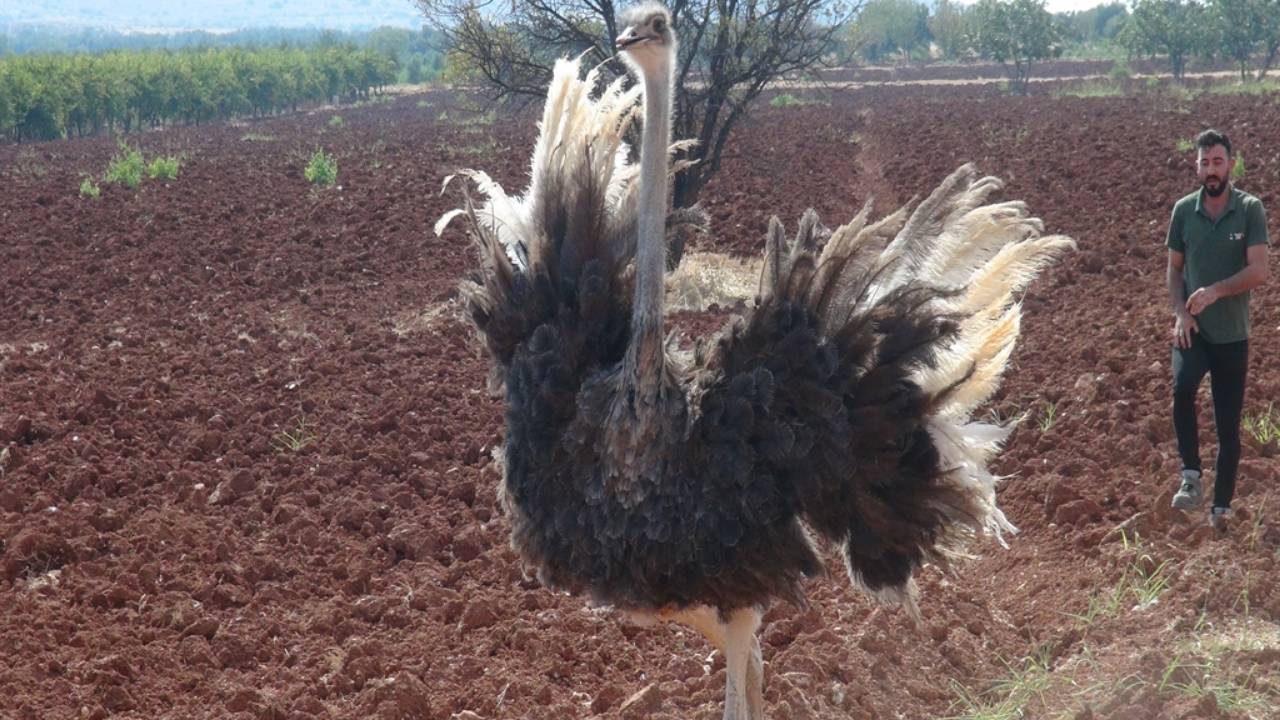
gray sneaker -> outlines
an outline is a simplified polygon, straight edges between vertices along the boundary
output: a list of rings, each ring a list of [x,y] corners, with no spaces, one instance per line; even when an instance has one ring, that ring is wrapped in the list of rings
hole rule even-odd
[[[1198,506],[1203,501],[1203,490],[1200,470],[1184,469],[1181,474],[1182,482],[1179,490],[1173,497],[1172,504],[1173,508],[1185,510]]]
[[[1226,534],[1228,527],[1228,519],[1230,512],[1230,508],[1224,507],[1216,506],[1211,509],[1209,521],[1212,528],[1219,534]]]

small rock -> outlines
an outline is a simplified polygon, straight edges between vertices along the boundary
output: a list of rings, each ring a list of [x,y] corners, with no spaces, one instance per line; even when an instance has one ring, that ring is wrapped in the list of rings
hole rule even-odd
[[[262,704],[262,695],[258,691],[251,688],[242,688],[236,692],[226,704],[227,709],[233,712],[241,712],[250,710]]]
[[[185,628],[181,634],[182,637],[195,636],[203,637],[207,640],[211,640],[215,635],[220,625],[214,618],[206,617],[197,620]]]
[[[475,502],[477,492],[474,481],[463,481],[451,489],[449,495],[450,497],[461,501],[468,506],[472,506]]]
[[[94,392],[93,403],[102,407],[113,410],[117,407],[118,401],[109,393],[105,389],[99,388]]]
[[[122,687],[117,685],[107,687],[103,690],[101,700],[103,707],[114,713],[126,712],[132,710],[136,707],[136,703],[130,693]]]
[[[247,494],[253,491],[256,486],[256,480],[251,472],[246,469],[240,469],[234,473],[230,481],[230,487],[238,496]]]
[[[590,709],[593,714],[602,714],[608,711],[614,707],[623,699],[624,692],[621,688],[611,685],[603,688],[592,701]]]
[[[16,512],[21,508],[22,504],[21,500],[15,492],[3,488],[0,492],[0,510],[7,512]]]
[[[122,515],[112,510],[108,509],[101,513],[92,515],[88,519],[89,524],[100,532],[110,532],[118,530],[124,526],[124,519]]]
[[[223,441],[223,434],[216,430],[211,430],[203,433],[196,442],[196,447],[206,455],[213,455],[222,447]]]
[[[625,720],[639,720],[655,712],[662,705],[663,698],[658,686],[654,682],[625,700],[619,709],[619,716]]]
[[[467,562],[479,556],[485,543],[478,529],[470,527],[453,540],[451,547],[454,556],[463,562]]]
[[[1053,521],[1060,525],[1079,525],[1092,520],[1096,520],[1101,517],[1102,509],[1095,501],[1088,499],[1080,499],[1065,504],[1058,508],[1054,515]]]
[[[419,523],[410,521],[395,526],[387,536],[387,547],[395,554],[406,559],[418,561],[429,559],[439,549],[436,537]]]
[[[493,626],[497,620],[497,616],[489,602],[484,600],[480,600],[469,604],[463,612],[460,622],[462,630],[469,630]]]
[[[1044,502],[1045,514],[1047,518],[1054,518],[1058,509],[1065,504],[1079,500],[1081,496],[1070,481],[1059,476],[1055,476],[1051,481],[1049,489],[1046,494]]]

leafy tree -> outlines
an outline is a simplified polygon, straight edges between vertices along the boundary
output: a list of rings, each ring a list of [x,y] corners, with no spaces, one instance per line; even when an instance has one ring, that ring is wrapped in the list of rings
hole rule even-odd
[[[1263,59],[1258,74],[1258,80],[1263,79],[1280,53],[1280,0],[1256,0],[1259,10],[1257,17],[1259,42],[1261,46]]]
[[[813,71],[826,63],[853,8],[844,2],[825,0],[668,0],[667,4],[681,38],[674,80],[673,135],[678,138],[695,138],[699,144],[686,155],[698,163],[674,179],[674,206],[685,207],[693,203],[709,177],[718,170],[722,152],[733,128],[769,84],[789,74]],[[555,59],[593,49],[600,60],[614,55],[613,40],[618,36],[617,12],[624,4],[613,0],[526,0],[516,3],[468,0],[413,0],[443,33],[448,43],[451,72],[473,72],[483,79],[496,99],[516,97],[535,98],[544,95]],[[609,73],[622,74],[621,62],[612,61],[605,68]]]
[[[1137,0],[1131,16],[1122,33],[1124,41],[1134,52],[1147,55],[1163,54],[1167,56],[1175,79],[1181,80],[1185,73],[1187,58],[1206,49],[1206,37],[1212,28],[1206,8],[1195,0]]]
[[[1069,12],[1059,14],[1066,34],[1071,40],[1086,44],[1103,42],[1113,39],[1123,25],[1129,14],[1127,7],[1122,2],[1109,2],[1086,10]]]
[[[420,84],[423,80],[423,67],[421,57],[415,56],[408,61],[406,68],[406,81],[410,84]]]
[[[415,33],[409,29],[392,27],[379,27],[370,32],[366,47],[388,58],[389,58],[398,68],[410,51],[410,47],[414,40]]]
[[[1031,69],[1034,62],[1052,57],[1059,34],[1053,16],[1045,9],[1044,0],[980,0],[972,8],[971,29],[975,48],[982,57],[995,60],[1001,63],[1009,77],[1012,89],[1020,94],[1026,94]]]
[[[1212,0],[1209,7],[1217,32],[1217,44],[1223,54],[1236,62],[1239,68],[1242,82],[1246,80],[1250,62],[1262,40],[1263,4],[1257,0]]]
[[[850,45],[855,48],[869,61],[880,61],[894,54],[908,56],[913,49],[927,43],[929,39],[928,18],[928,7],[913,0],[868,0],[856,17],[849,30]]]
[[[968,24],[966,7],[951,0],[939,0],[928,20],[928,28],[943,57],[950,59],[961,59],[971,52],[972,46]]]

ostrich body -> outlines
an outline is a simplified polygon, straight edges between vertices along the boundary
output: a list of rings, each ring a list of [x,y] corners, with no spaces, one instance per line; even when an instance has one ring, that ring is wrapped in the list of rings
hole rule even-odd
[[[666,9],[649,3],[630,12],[618,47],[642,82],[645,120],[638,167],[628,161],[623,136],[641,88],[625,91],[620,80],[593,99],[594,71],[581,80],[577,62],[557,63],[535,146],[529,190],[513,199],[483,173],[466,171],[488,200],[445,215],[436,232],[462,213],[481,253],[482,267],[463,289],[469,312],[491,356],[494,388],[504,388],[507,403],[502,496],[512,524],[512,544],[542,583],[636,615],[683,622],[702,634],[726,655],[726,720],[763,719],[762,668],[756,634],[763,608],[779,598],[803,606],[802,580],[823,570],[813,535],[841,548],[851,580],[883,602],[903,605],[917,617],[912,571],[926,561],[944,564],[976,533],[1013,530],[993,501],[995,479],[985,467],[1010,428],[969,421],[970,413],[993,393],[1018,335],[1020,312],[1012,297],[1071,239],[1040,236],[1041,224],[1018,202],[983,204],[1002,183],[963,166],[919,205],[870,223],[870,203],[847,225],[828,232],[810,210],[789,243],[777,218],[770,223],[757,303],[689,357],[676,352],[663,338],[664,221],[667,217],[671,76],[676,43]]]

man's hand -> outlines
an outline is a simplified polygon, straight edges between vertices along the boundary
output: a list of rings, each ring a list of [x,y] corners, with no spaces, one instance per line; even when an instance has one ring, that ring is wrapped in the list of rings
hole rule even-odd
[[[1195,319],[1187,312],[1181,312],[1176,315],[1175,325],[1173,333],[1175,346],[1181,348],[1190,348],[1192,343],[1191,332],[1198,332],[1198,325]]]
[[[1189,313],[1194,316],[1198,316],[1202,311],[1221,297],[1220,293],[1216,290],[1214,285],[1210,285],[1196,290],[1188,299],[1186,303],[1186,308]]]

